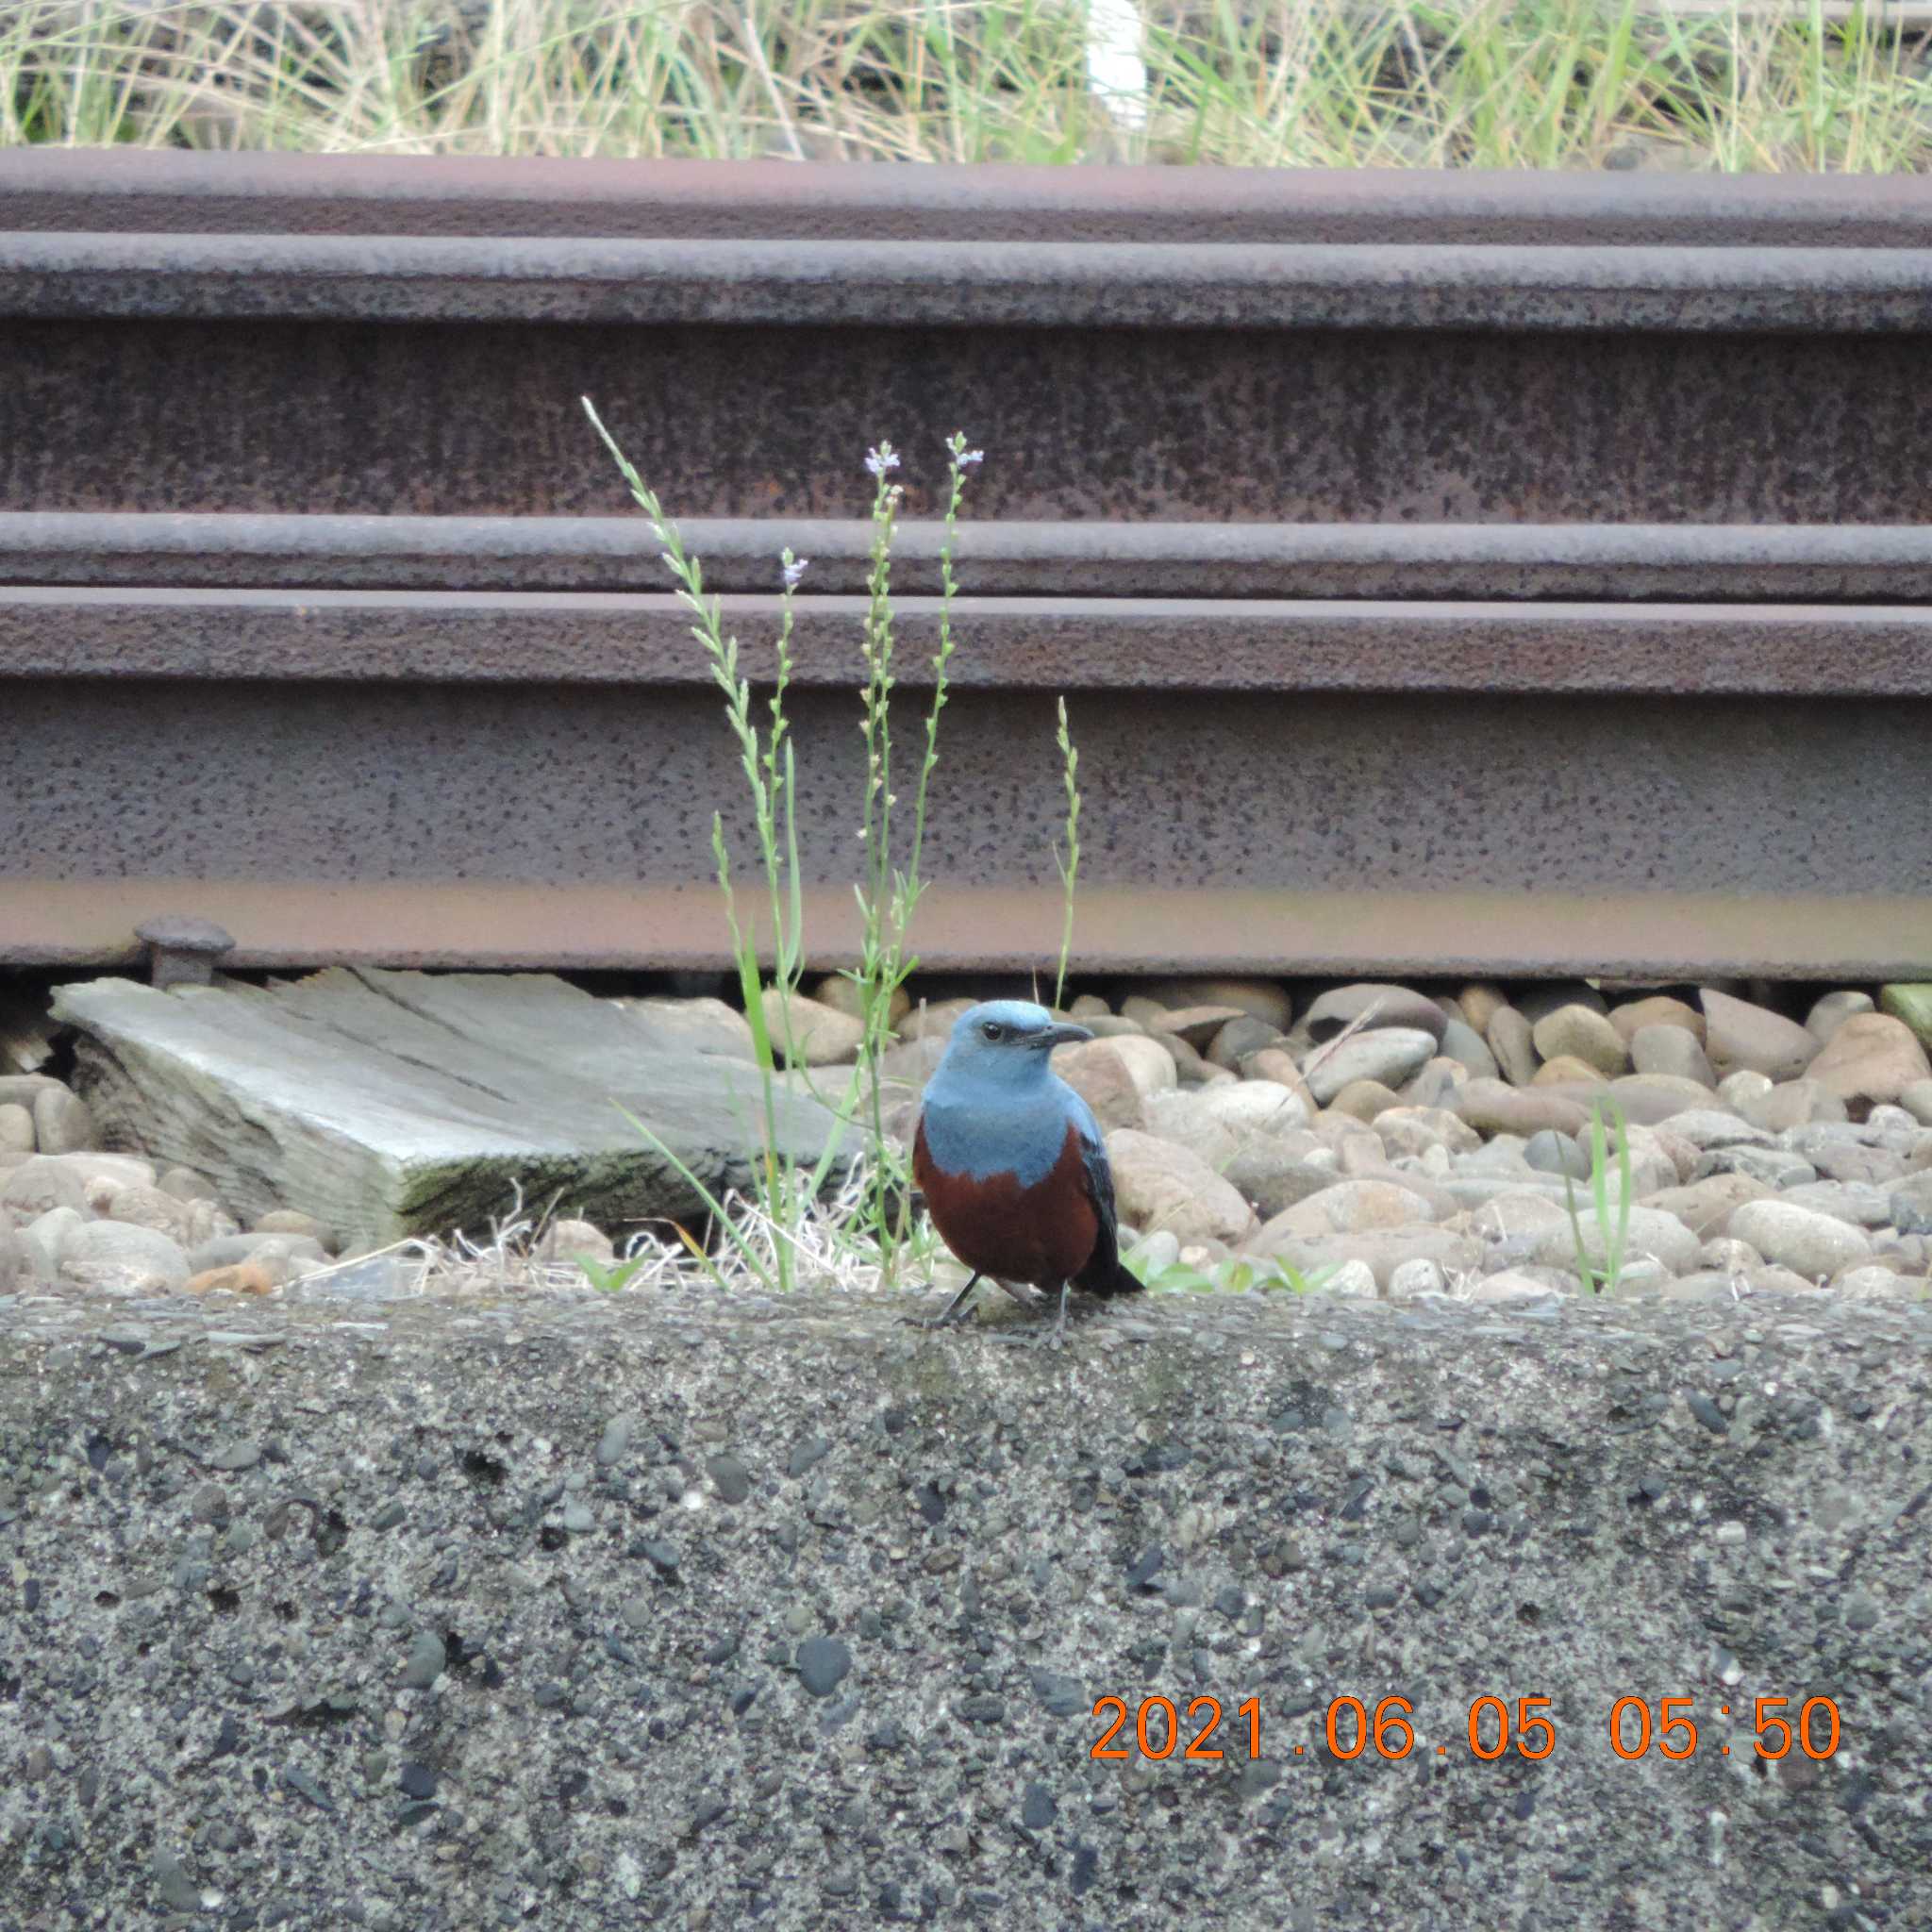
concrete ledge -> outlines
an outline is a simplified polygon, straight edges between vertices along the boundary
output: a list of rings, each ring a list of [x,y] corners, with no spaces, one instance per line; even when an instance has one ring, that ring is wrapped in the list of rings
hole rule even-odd
[[[1932,1304],[1569,1304],[1548,1315],[1178,1297],[1091,1316],[1058,1357],[981,1329],[932,1340],[901,1325],[905,1303],[801,1296],[782,1305],[696,1296],[550,1303],[0,1305],[0,1883],[9,1926],[587,1927],[875,1924],[1735,1928],[1924,1924],[1932,1891],[1927,1786]],[[1142,1760],[1094,1762],[1096,1698],[1221,1700],[1220,1761]],[[1841,1742],[1826,1761],[1754,1755],[1757,1698],[1835,1699]],[[1694,1754],[1620,1759],[1607,1727],[1619,1699],[1693,1699]],[[1336,1759],[1323,1741],[1332,1699],[1412,1706],[1409,1755]],[[1487,1695],[1508,1706],[1513,1743],[1493,1764],[1471,1755],[1469,1711]],[[1515,1751],[1519,1699],[1543,1697],[1556,1736],[1541,1762]],[[1258,1699],[1260,1762],[1237,1707]]]

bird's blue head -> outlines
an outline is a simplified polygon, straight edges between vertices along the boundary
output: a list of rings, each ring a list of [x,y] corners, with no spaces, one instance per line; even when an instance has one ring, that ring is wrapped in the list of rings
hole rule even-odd
[[[1051,1054],[1056,1045],[1092,1039],[1090,1029],[1055,1020],[1044,1008],[1025,1001],[1003,1000],[978,1004],[961,1014],[952,1029],[947,1049],[935,1076],[935,1084],[1007,1087],[1016,1091],[1047,1079]]]

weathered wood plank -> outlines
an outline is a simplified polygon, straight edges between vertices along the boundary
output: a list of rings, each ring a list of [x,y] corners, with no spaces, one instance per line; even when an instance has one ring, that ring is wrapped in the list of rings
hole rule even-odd
[[[549,975],[446,974],[334,968],[286,985],[158,989],[110,977],[61,988],[54,1011],[80,1031],[76,1075],[108,1141],[207,1174],[231,1207],[251,1215],[279,1205],[299,1208],[361,1243],[482,1224],[521,1189],[527,1204],[559,1203],[607,1225],[654,1217],[691,1218],[702,1204],[675,1168],[624,1115],[634,1114],[713,1191],[748,1183],[763,1129],[758,1070],[741,1060],[672,1047],[649,1022]],[[835,1125],[831,1114],[807,1098],[784,1091],[777,1096],[780,1147],[802,1160],[816,1159]]]

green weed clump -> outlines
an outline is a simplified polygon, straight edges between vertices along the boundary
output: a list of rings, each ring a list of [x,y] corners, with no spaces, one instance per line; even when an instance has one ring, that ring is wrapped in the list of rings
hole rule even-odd
[[[1320,1292],[1337,1271],[1333,1264],[1305,1272],[1275,1257],[1260,1260],[1238,1256],[1228,1256],[1202,1268],[1176,1259],[1159,1263],[1132,1251],[1124,1258],[1125,1266],[1153,1292],[1244,1293],[1280,1291],[1306,1294]]]
[[[1064,849],[1056,849],[1055,859],[1062,884],[1062,928],[1052,1005],[1062,1006],[1072,944],[1075,891],[1080,855],[1078,830],[1081,798],[1077,786],[1078,753],[1071,736],[1065,699],[1062,695],[1058,702],[1057,741],[1061,757],[1065,799]]]
[[[1576,1272],[1587,1292],[1615,1293],[1627,1257],[1627,1239],[1632,1202],[1632,1182],[1627,1124],[1620,1105],[1611,1100],[1595,1102],[1591,1111],[1591,1190],[1601,1250],[1601,1260],[1592,1251],[1582,1229],[1574,1186],[1566,1176],[1565,1191],[1574,1241]],[[1614,1217],[1608,1204],[1609,1156],[1605,1121],[1607,1108],[1615,1123],[1615,1155],[1619,1183],[1618,1199]]]
[[[868,1282],[889,1287],[937,1248],[928,1224],[913,1224],[909,1161],[887,1128],[882,1058],[891,1044],[893,1002],[918,964],[908,935],[928,885],[923,868],[930,782],[940,761],[940,720],[948,701],[958,582],[952,567],[968,481],[984,458],[960,432],[947,441],[948,480],[940,562],[941,586],[929,696],[909,763],[909,786],[903,805],[897,787],[908,775],[894,758],[892,699],[898,677],[891,564],[903,488],[894,478],[902,455],[883,441],[864,459],[873,483],[867,600],[860,640],[860,719],[866,763],[858,808],[859,945],[858,963],[848,971],[864,1036],[843,1094],[830,1103],[840,1126],[818,1162],[805,1169],[780,1152],[776,1102],[781,1082],[800,1059],[791,1032],[791,1002],[807,963],[802,876],[796,831],[796,751],[785,705],[792,675],[793,598],[809,564],[787,548],[780,560],[781,599],[773,683],[761,723],[717,596],[706,592],[701,562],[687,551],[676,526],[586,398],[583,408],[647,519],[721,693],[753,808],[765,930],[742,908],[722,817],[713,817],[712,847],[738,982],[761,1076],[762,1143],[756,1199],[742,1207],[717,1198],[641,1123],[632,1121],[704,1200],[736,1274],[776,1291],[795,1286],[801,1266],[850,1280],[855,1258]],[[1070,795],[1076,758],[1060,702],[1058,740]],[[1072,933],[1072,867],[1064,867],[1067,913],[1060,956],[1062,979]],[[690,1236],[691,1251],[722,1284],[727,1273]],[[612,1272],[595,1285],[623,1286]]]

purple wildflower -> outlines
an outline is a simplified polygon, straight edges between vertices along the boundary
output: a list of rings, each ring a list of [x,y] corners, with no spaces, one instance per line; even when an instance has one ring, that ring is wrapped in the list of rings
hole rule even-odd
[[[791,557],[788,552],[783,563],[783,575],[784,586],[787,591],[795,591],[810,562],[810,558]]]
[[[870,450],[865,460],[865,468],[876,478],[883,478],[887,473],[899,467],[900,459],[897,454],[886,448]]]

